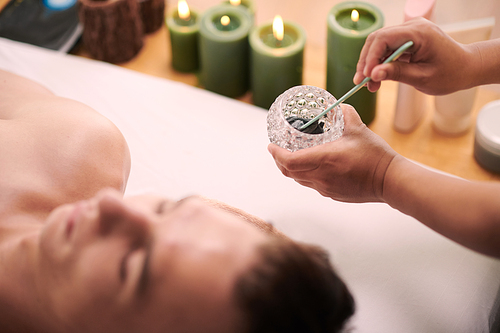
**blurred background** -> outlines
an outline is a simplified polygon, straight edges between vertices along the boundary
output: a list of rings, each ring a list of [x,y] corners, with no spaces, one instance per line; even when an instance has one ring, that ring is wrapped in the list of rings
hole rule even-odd
[[[344,1],[338,0],[254,0],[256,7],[256,21],[258,25],[264,22],[271,21],[275,15],[281,15],[283,19],[293,21],[303,26],[308,35],[308,44],[326,46],[326,18],[328,13],[333,6]],[[437,0],[434,11],[436,24],[445,24],[494,16],[497,22],[490,38],[500,38],[500,0]],[[403,14],[406,0],[364,0],[380,8],[385,17],[385,26],[390,26],[402,23],[404,18]],[[215,0],[188,0],[189,5],[202,11],[221,1]],[[176,6],[177,1],[167,0],[167,7],[169,11]]]
[[[324,73],[326,69],[326,57],[327,15],[333,6],[344,1],[340,0],[253,0],[256,7],[255,21],[257,25],[271,21],[275,15],[281,15],[284,19],[300,24],[305,29],[307,36],[305,52],[305,63],[309,68],[305,69],[304,81],[323,87],[326,83],[326,78],[320,77],[319,73]],[[436,0],[433,22],[442,25],[490,17],[494,17],[496,23],[490,39],[500,38],[500,0]],[[364,0],[376,6],[383,12],[385,19],[385,26],[391,26],[403,23],[404,17],[404,9],[406,0]],[[188,0],[189,6],[201,12],[222,1],[217,0]],[[167,0],[167,11],[171,10],[177,6],[177,0]],[[500,91],[500,86],[493,84],[490,88]]]
[[[481,108],[489,102],[500,99],[500,84],[480,87],[472,107],[472,116],[473,124],[467,132],[456,136],[443,135],[433,127],[434,97],[426,96],[427,108],[425,117],[416,129],[410,133],[400,133],[394,129],[393,122],[398,91],[398,84],[387,80],[379,91],[377,101],[377,115],[369,127],[390,144],[393,148],[404,156],[429,166],[467,179],[500,181],[500,174],[493,173],[479,166],[473,157],[474,125],[476,117]],[[281,15],[284,20],[295,22],[303,27],[307,35],[304,58],[303,84],[326,88],[327,50],[327,15],[332,8],[343,0],[253,0],[255,7],[255,25],[260,25],[273,19],[275,15]],[[143,46],[133,58],[117,65],[143,73],[199,87],[198,73],[182,73],[171,68],[172,56],[169,31],[163,22],[159,29],[142,37]],[[500,0],[436,0],[433,21],[440,26],[456,23],[493,17],[496,21],[490,38],[500,38]],[[13,9],[31,4],[30,9],[14,20],[16,24],[21,19],[25,20],[37,16],[46,24],[46,15],[57,15],[56,11],[40,13],[41,4],[50,1],[56,4],[76,3],[76,0],[0,0],[0,33],[2,29],[1,15],[8,12],[8,8]],[[376,6],[384,13],[385,27],[403,23],[406,0],[364,0]],[[187,0],[190,7],[200,13],[215,5],[220,4],[223,0]],[[66,51],[81,57],[92,58],[81,42]],[[165,12],[176,10],[178,0],[166,0]],[[237,99],[252,104],[251,91]],[[138,0],[138,4],[147,1],[153,2],[157,0]]]

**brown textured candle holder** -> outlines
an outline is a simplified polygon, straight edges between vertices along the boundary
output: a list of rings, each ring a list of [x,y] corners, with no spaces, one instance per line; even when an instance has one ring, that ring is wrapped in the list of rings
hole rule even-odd
[[[143,27],[144,33],[147,34],[154,32],[159,29],[162,25],[164,20],[165,14],[165,0],[138,0]]]
[[[141,17],[137,0],[108,0],[104,1],[86,0],[78,0],[79,19],[83,26],[83,33],[82,37],[85,48],[93,58],[113,63],[120,63],[125,62],[131,59],[139,52],[143,45],[143,29]]]

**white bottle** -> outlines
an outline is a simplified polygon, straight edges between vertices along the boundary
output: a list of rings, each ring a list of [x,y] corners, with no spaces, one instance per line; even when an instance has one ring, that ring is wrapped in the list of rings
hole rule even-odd
[[[420,92],[411,86],[399,82],[398,87],[398,92],[393,124],[395,131],[406,133],[413,131],[423,118],[428,107],[427,99],[426,95]],[[405,22],[417,17],[423,17],[432,21],[434,10],[435,0],[407,0],[404,9],[404,18]]]

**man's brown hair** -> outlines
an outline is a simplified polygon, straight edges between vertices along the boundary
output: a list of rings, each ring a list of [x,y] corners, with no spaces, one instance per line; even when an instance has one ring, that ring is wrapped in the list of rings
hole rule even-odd
[[[300,243],[280,237],[273,237],[273,240],[260,246],[256,264],[240,276],[235,286],[235,300],[242,310],[245,320],[246,333],[329,333],[340,332],[348,319],[354,312],[354,301],[352,296],[344,283],[335,272],[329,260],[328,254],[319,247]]]

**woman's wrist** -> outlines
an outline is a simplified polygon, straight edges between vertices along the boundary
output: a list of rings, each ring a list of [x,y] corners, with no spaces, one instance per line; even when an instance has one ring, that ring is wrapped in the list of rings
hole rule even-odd
[[[385,199],[385,187],[386,181],[388,174],[389,169],[394,162],[400,155],[393,152],[386,152],[380,160],[376,167],[375,171],[374,180],[374,186],[375,196],[378,200],[376,201],[383,202],[387,202]]]
[[[462,81],[465,89],[473,88],[482,84],[482,76],[481,74],[483,70],[482,58],[480,49],[476,43],[464,45],[463,46],[465,57],[465,62],[461,69],[457,68],[458,71],[463,70]]]
[[[470,88],[481,85],[500,83],[500,40],[490,40],[464,45],[467,60],[462,68],[467,74],[468,80],[466,80],[467,88]]]
[[[381,201],[393,206],[394,202],[393,198],[395,192],[397,197],[398,188],[398,184],[401,180],[399,176],[401,176],[401,170],[404,170],[404,165],[402,168],[401,165],[408,161],[402,155],[396,154],[391,160],[387,166],[382,181],[381,192],[379,197]],[[393,191],[396,190],[396,192]]]

